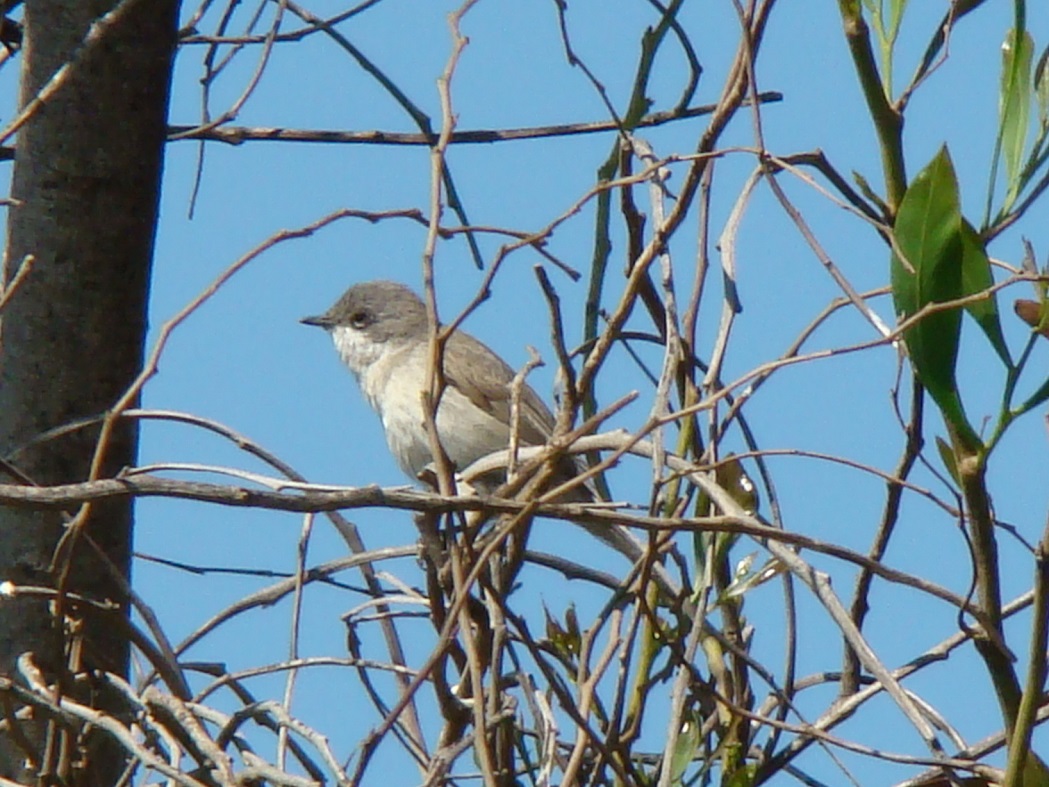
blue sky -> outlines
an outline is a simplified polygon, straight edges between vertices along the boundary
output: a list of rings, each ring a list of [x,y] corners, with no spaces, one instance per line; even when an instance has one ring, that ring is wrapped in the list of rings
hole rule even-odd
[[[176,331],[145,394],[145,407],[186,411],[220,421],[257,441],[318,483],[408,484],[388,455],[379,425],[321,331],[298,325],[298,318],[323,311],[353,282],[382,277],[420,286],[424,229],[403,219],[372,224],[347,218],[306,239],[281,244],[253,261]],[[376,211],[428,205],[429,161],[425,148],[260,142],[206,145],[193,219],[188,218],[199,145],[181,141],[168,146],[150,320],[155,330],[236,259],[280,230],[303,226],[340,207]],[[758,86],[785,96],[762,111],[766,145],[778,155],[821,148],[844,175],[859,170],[880,190],[874,139],[833,5],[782,3],[773,13],[758,66]],[[581,73],[564,62],[554,3],[490,2],[480,2],[462,24],[469,41],[452,88],[460,131],[606,119],[602,102]],[[746,407],[761,446],[826,452],[891,471],[903,445],[888,399],[898,363],[895,351],[887,347],[780,371]],[[947,142],[958,171],[966,215],[979,221],[995,130],[999,47],[1011,20],[1011,4],[997,2],[965,19],[952,38],[949,58],[916,95],[907,116],[906,153],[911,177]],[[742,312],[733,335],[725,376],[732,379],[777,356],[838,291],[764,185],[748,207],[737,243]],[[536,230],[560,214],[589,189],[613,139],[606,135],[454,147],[448,159],[472,223]],[[278,45],[236,125],[415,132],[404,111],[327,38]],[[138,506],[137,550],[196,565],[292,571],[303,522],[294,516],[149,499]],[[769,459],[788,528],[865,552],[880,513],[883,483],[841,466],[798,457]],[[402,1],[380,3],[339,28],[440,124],[436,82],[450,51],[445,15],[454,4]],[[554,366],[543,300],[531,269],[541,258],[526,250],[507,260],[490,298],[465,325],[517,367],[533,345],[549,363],[531,381],[549,399]],[[570,3],[567,17],[574,45],[621,112],[629,95],[641,29],[657,19],[647,3]],[[1014,427],[990,468],[997,513],[1034,541],[1045,524],[1047,450],[1045,429],[1036,413]],[[224,575],[196,576],[139,560],[135,582],[176,642],[225,605],[267,583],[264,579]],[[954,524],[919,497],[908,497],[888,562],[964,593],[970,576],[967,552]],[[834,260],[860,291],[886,283],[888,253],[873,231],[803,184],[784,175],[780,180]],[[867,634],[884,662],[894,667],[956,630],[950,608],[879,584]],[[347,755],[377,719],[349,672],[319,670],[302,674],[293,709],[329,736],[340,755]],[[980,663],[965,649],[910,683],[973,740],[998,729],[998,716]],[[188,656],[240,668],[286,658],[291,607],[286,603],[241,617],[197,645]],[[737,36],[732,4],[686,4],[681,14],[705,68],[695,103],[715,102]],[[225,441],[187,426],[150,423],[143,429],[142,462],[192,462],[262,471],[263,467]],[[346,590],[311,588],[305,601],[301,651],[318,655],[345,655],[342,614],[362,600]],[[974,421],[994,412],[1002,390],[995,362],[981,337],[967,327],[961,370],[966,402]],[[439,244],[435,270],[442,315],[449,318],[470,299],[482,280],[460,239]],[[888,701],[877,703],[840,730],[868,744],[923,755],[919,738]],[[773,582],[748,596],[746,614],[755,627],[755,654],[776,667],[782,647],[782,592]],[[800,675],[839,667],[841,646],[822,610],[800,589],[801,637],[820,646],[802,651]],[[199,119],[203,47],[186,45],[178,55],[171,122],[190,125]],[[586,588],[533,569],[523,575],[522,597],[562,612],[569,597],[591,612],[601,600]],[[602,394],[606,403],[637,387],[642,399],[613,423],[636,428],[647,416],[646,383],[623,352],[614,355]],[[945,3],[914,3],[901,33],[898,84],[908,77]],[[716,238],[755,159],[737,152],[717,164],[711,227]],[[615,570],[623,565],[579,533],[543,522],[535,531],[536,545]],[[591,255],[593,204],[556,231],[549,249],[586,273]],[[404,513],[350,511],[370,546],[412,543],[415,530]],[[1016,265],[1028,236],[1044,261],[1049,248],[1043,204],[992,247],[992,254]],[[248,48],[213,86],[211,112],[218,115],[238,96],[257,65],[258,50]],[[650,96],[659,110],[674,105],[685,73],[679,52],[670,44],[660,56]],[[845,311],[815,334],[810,348],[838,347],[875,338],[867,323]],[[660,155],[691,151],[704,124],[698,119],[640,133]],[[695,210],[672,247],[680,298],[691,286],[696,233]],[[1030,585],[1031,558],[1003,537],[1007,599]],[[885,784],[912,772],[839,752],[861,784]],[[579,339],[584,286],[550,270],[564,302],[570,339]],[[336,558],[345,550],[326,522],[317,519],[310,539],[309,563]],[[612,475],[619,495],[642,494],[649,467],[639,462]],[[829,784],[844,781],[827,756],[814,750],[801,764]],[[838,593],[848,596],[853,571],[822,556],[805,555],[833,575]],[[1032,3],[1027,24],[1040,47],[1049,42],[1049,10]],[[415,772],[395,750],[379,751],[398,783],[413,784]],[[750,116],[741,112],[722,145],[753,146]],[[1027,333],[1010,314],[1017,287],[1001,299],[1008,338],[1018,349]],[[617,294],[624,259],[622,234],[614,238],[610,291]],[[432,632],[424,620],[407,624],[420,661]],[[721,305],[712,297],[701,316],[702,336],[712,336]],[[413,560],[388,569],[418,587],[424,578]],[[799,701],[810,719],[827,703],[829,688]],[[259,697],[280,697],[282,681],[264,678],[253,685]],[[1026,618],[1009,628],[1015,650],[1026,653]],[[314,2],[309,8],[321,17],[343,9],[337,2]],[[948,494],[931,473],[919,471],[914,482]],[[876,310],[892,323],[891,302],[882,297]],[[486,237],[481,246],[489,261],[499,245]],[[1033,364],[1045,370],[1049,353],[1041,347]],[[685,172],[679,164],[669,184],[673,191]],[[2,88],[13,91],[13,70],[6,71]],[[198,27],[214,30],[215,10]],[[239,30],[252,9],[238,10]],[[742,451],[738,434],[725,447]],[[943,430],[930,419],[929,436]]]

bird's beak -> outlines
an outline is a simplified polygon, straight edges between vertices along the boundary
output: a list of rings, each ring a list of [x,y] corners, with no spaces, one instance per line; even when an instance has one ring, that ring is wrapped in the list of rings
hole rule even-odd
[[[327,329],[333,328],[333,321],[327,315],[320,315],[316,316],[309,316],[301,319],[300,323],[307,325],[321,327]]]

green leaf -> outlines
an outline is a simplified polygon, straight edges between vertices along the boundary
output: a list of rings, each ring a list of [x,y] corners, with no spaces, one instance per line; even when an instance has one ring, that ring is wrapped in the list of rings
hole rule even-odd
[[[566,624],[563,628],[558,620],[552,615],[544,603],[543,607],[546,620],[546,637],[555,652],[571,664],[581,651],[581,637],[574,605],[570,604],[566,611],[565,618]]]
[[[1022,404],[1019,410],[1020,413],[1025,413],[1049,400],[1049,378],[1047,378],[1043,384]]]
[[[719,596],[717,602],[719,604],[742,597],[751,590],[786,572],[786,566],[775,558],[770,558],[756,571],[751,571],[753,553],[749,562],[745,560],[740,562],[731,583]]]
[[[1039,110],[1039,123],[1043,128],[1049,125],[1049,68],[1047,64],[1049,60],[1049,46],[1047,46],[1040,55],[1034,70],[1034,88]]]
[[[715,471],[715,480],[746,513],[753,514],[757,512],[759,503],[759,497],[755,484],[746,471],[739,459],[730,453],[725,458],[717,467]]]
[[[684,774],[695,756],[699,745],[702,726],[694,716],[694,714],[689,713],[680,730],[671,757],[670,781],[671,785],[681,785]]]
[[[990,261],[984,247],[982,239],[969,222],[963,218],[961,229],[962,259],[962,295],[967,296],[987,291],[992,287],[993,283]],[[992,294],[985,299],[973,302],[966,307],[967,311],[980,327],[1007,368],[1011,369],[1013,364],[1000,322],[996,296]]]
[[[894,228],[895,241],[891,275],[895,308],[901,318],[908,319],[929,305],[954,300],[963,294],[962,266],[964,251],[957,181],[949,154],[945,146],[912,182],[901,201]],[[979,444],[978,437],[967,421],[955,382],[955,372],[961,325],[961,310],[951,309],[927,314],[905,331],[904,337],[912,363],[920,379],[948,422],[959,435],[975,446]]]
[[[1001,148],[1006,167],[1007,185],[1006,210],[1011,206],[1022,186],[1020,175],[1023,166],[1030,112],[1033,39],[1029,33],[1013,29],[1009,32],[1002,48],[1003,56],[999,103]]]
[[[874,191],[865,177],[857,171],[853,170],[852,177],[863,195],[870,201],[876,205],[883,215],[889,215],[891,212],[883,198]]]
[[[755,778],[757,771],[757,763],[745,763],[734,771],[725,785],[725,787],[752,787],[755,782]]]
[[[955,482],[960,485],[960,480],[957,467],[956,458],[953,450],[949,443],[938,435],[935,439],[937,449],[941,459],[946,469]]]
[[[889,25],[889,32],[890,38],[894,41],[896,40],[902,19],[905,12],[908,0],[891,0],[890,4]]]

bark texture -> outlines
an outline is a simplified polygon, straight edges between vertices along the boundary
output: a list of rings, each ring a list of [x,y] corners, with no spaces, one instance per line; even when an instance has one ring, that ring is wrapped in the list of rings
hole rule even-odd
[[[10,210],[3,276],[9,282],[27,254],[36,257],[31,273],[0,315],[0,455],[35,483],[50,484],[86,480],[99,429],[93,427],[34,443],[46,431],[102,413],[119,398],[140,369],[147,323],[147,302],[158,205],[172,61],[177,34],[178,0],[28,0],[25,5],[21,104],[25,107],[63,66],[69,64],[67,78],[18,134],[11,195],[18,203]],[[56,621],[47,602],[22,600],[0,602],[0,673],[15,677],[18,658],[28,651],[49,677],[67,682],[63,690],[83,701],[106,705],[89,682],[73,684],[69,675],[97,669],[127,674],[128,644],[118,617],[81,614],[69,604],[65,621]],[[43,723],[22,725],[31,750],[0,734],[0,775],[27,783],[57,778],[80,784],[114,784],[123,765],[120,753],[97,734],[84,741],[50,740]],[[67,591],[119,604],[126,616],[127,600],[107,563],[127,578],[130,566],[132,510],[128,502],[97,506],[71,560]],[[0,578],[19,585],[56,586],[54,550],[64,531],[63,519],[52,512],[0,508]],[[104,471],[110,476],[135,460],[137,434],[127,423],[116,430]]]

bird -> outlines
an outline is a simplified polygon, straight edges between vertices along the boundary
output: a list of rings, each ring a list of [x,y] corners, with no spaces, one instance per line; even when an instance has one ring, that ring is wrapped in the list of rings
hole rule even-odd
[[[428,391],[429,325],[425,302],[406,285],[393,281],[377,280],[354,284],[323,314],[302,318],[301,323],[327,330],[343,363],[354,375],[365,398],[381,419],[388,447],[403,472],[415,479],[433,460],[424,417],[422,393]],[[487,345],[459,328],[449,335],[443,352],[443,373],[446,384],[434,418],[439,440],[450,461],[460,470],[495,452],[509,448],[514,370]],[[520,386],[518,439],[521,446],[545,445],[552,435],[556,419],[538,393],[526,383]],[[646,551],[640,541],[621,526],[594,523],[578,524],[635,563]],[[572,455],[560,459],[552,484],[560,484],[582,471],[582,463]],[[593,488],[581,483],[558,502],[589,502],[597,499]]]

